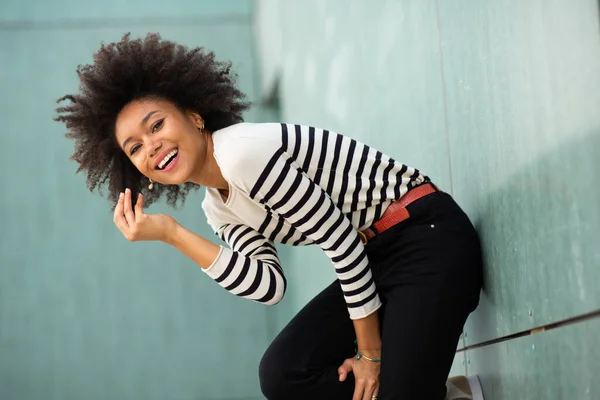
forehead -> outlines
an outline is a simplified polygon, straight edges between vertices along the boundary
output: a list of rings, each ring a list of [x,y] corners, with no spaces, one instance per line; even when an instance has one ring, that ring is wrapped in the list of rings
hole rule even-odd
[[[119,143],[120,143],[128,137],[135,134],[144,128],[141,124],[144,118],[151,112],[157,111],[157,114],[172,113],[177,111],[176,107],[171,102],[160,99],[142,99],[140,100],[135,100],[124,106],[117,116],[115,127],[115,134]]]

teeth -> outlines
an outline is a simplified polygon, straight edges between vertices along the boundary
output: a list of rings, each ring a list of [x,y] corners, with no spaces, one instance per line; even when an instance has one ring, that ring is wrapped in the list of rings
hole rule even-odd
[[[159,168],[162,169],[170,158],[177,154],[177,149],[174,149],[163,158],[163,159],[158,165]]]

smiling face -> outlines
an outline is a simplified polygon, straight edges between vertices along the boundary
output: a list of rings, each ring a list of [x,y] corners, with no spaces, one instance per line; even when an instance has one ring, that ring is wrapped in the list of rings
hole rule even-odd
[[[208,133],[201,133],[200,129],[204,124],[202,118],[196,113],[180,111],[173,103],[160,99],[145,99],[133,101],[122,109],[117,118],[115,133],[119,145],[135,166],[142,174],[154,181],[165,184],[180,184],[192,181],[203,168],[207,158],[207,139]]]

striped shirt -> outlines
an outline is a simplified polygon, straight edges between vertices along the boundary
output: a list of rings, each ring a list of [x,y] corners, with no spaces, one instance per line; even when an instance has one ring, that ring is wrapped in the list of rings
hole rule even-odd
[[[229,196],[225,202],[216,188],[206,188],[206,196],[202,204],[209,224],[215,232],[229,247],[223,246],[213,264],[204,271],[224,288],[236,295],[266,304],[274,304],[280,301],[286,290],[286,279],[273,242],[296,246],[317,245],[326,253],[334,267],[342,289],[351,319],[364,318],[378,309],[381,304],[372,275],[367,254],[357,231],[368,227],[380,217],[391,202],[399,198],[413,186],[430,180],[418,170],[397,162],[381,152],[346,136],[318,128],[298,125],[269,123],[240,123],[213,133],[214,156],[229,187]]]

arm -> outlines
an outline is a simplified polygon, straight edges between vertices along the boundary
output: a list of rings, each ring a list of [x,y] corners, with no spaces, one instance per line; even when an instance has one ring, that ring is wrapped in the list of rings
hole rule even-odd
[[[192,232],[177,223],[173,230],[166,237],[164,241],[177,249],[201,267],[201,268],[206,269],[212,265],[217,258],[220,252],[220,246],[219,246]]]
[[[164,241],[176,248],[199,265],[204,269],[208,268],[214,263],[221,252],[221,247],[190,231],[180,225],[176,225],[176,227],[171,234]],[[375,358],[379,357],[381,346],[378,312],[377,311],[364,318],[354,320],[354,325],[360,350],[367,356]],[[223,239],[232,238],[235,231],[231,234],[234,229],[240,230],[243,226],[239,225],[234,226],[226,225],[217,232]],[[267,249],[262,249],[263,254],[277,255]],[[233,247],[239,247],[235,241]]]
[[[283,298],[286,287],[286,281],[273,243],[258,232],[242,224],[226,224],[216,230],[216,234],[232,248],[227,248],[214,244],[179,225],[167,241],[191,259],[201,266],[204,271],[221,286],[233,294],[265,304],[270,305],[276,304]]]
[[[273,141],[262,137],[255,137],[248,140],[235,140],[227,143],[227,149],[236,155],[223,168],[223,175],[247,193],[252,199],[286,219],[288,223],[309,238],[325,252],[332,262],[342,288],[351,319],[361,320],[375,313],[381,305],[372,276],[365,249],[350,221],[341,211],[326,192],[309,178],[287,152]],[[376,348],[379,334],[376,314],[366,321],[355,322],[355,326],[360,340]]]
[[[234,294],[266,304],[274,304],[281,300],[286,288],[286,281],[279,263],[276,250],[272,243],[257,232],[243,225],[224,225],[217,230],[217,234],[232,246],[233,250],[216,245],[179,225],[172,217],[162,214],[145,214],[143,210],[143,198],[140,194],[134,210],[132,206],[131,192],[128,188],[125,194],[121,193],[114,212],[114,222],[128,240],[133,241],[159,240],[172,245],[203,268],[201,269],[214,279],[222,286]]]
[[[358,351],[371,358],[379,358],[381,355],[381,346],[382,348],[378,311],[376,311],[364,318],[353,320],[358,346]]]

